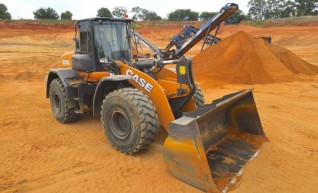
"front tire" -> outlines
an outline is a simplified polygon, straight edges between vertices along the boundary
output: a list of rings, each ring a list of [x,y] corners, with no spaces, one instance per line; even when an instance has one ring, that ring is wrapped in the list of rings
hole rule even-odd
[[[107,95],[103,101],[101,109],[101,121],[108,139],[114,148],[126,154],[134,154],[147,148],[154,140],[157,134],[159,123],[156,111],[152,103],[144,93],[134,88],[123,88],[114,91]]]
[[[65,91],[65,89],[60,79],[55,79],[51,82],[49,91],[50,103],[52,112],[55,119],[61,122],[62,123],[66,123],[73,122],[79,119],[80,117],[79,115],[74,112],[74,108],[69,107]]]

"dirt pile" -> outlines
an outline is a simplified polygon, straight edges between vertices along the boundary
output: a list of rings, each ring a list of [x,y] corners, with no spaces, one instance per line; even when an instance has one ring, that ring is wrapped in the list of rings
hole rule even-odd
[[[318,74],[318,67],[308,63],[298,57],[289,50],[269,44],[262,39],[256,39],[244,32],[239,32],[223,40],[215,46],[206,49],[193,58],[193,68],[196,79],[200,81],[217,80],[229,83],[254,84],[261,83],[270,83],[294,80],[296,74],[306,74],[310,75],[314,74]]]

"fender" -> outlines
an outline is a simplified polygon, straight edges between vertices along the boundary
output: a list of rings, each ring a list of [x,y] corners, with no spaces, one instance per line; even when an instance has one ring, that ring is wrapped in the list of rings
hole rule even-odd
[[[46,88],[46,98],[49,98],[49,88],[52,80],[56,78],[59,78],[61,81],[63,85],[66,90],[66,92],[70,92],[70,88],[68,82],[69,79],[82,79],[78,72],[72,69],[51,69],[49,72],[49,73],[45,80]],[[67,96],[73,96],[71,95],[67,93]]]
[[[98,116],[100,112],[103,99],[104,95],[110,92],[119,88],[120,88],[120,84],[127,83],[129,83],[126,81],[133,79],[133,77],[128,75],[112,75],[114,76],[110,76],[102,78],[98,83],[96,87],[93,99],[93,116]]]

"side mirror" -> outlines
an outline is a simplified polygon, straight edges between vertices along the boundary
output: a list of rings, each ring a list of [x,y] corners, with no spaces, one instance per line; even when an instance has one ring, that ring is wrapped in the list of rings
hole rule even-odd
[[[79,40],[76,36],[74,37],[73,38],[73,39],[75,43],[76,47],[76,51],[80,51],[79,44]]]

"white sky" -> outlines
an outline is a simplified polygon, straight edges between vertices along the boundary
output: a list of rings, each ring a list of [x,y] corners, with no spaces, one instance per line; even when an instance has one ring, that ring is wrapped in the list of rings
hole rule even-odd
[[[247,3],[250,0],[231,0],[227,1],[219,0],[0,0],[0,2],[6,5],[8,9],[12,16],[12,19],[17,19],[21,18],[26,19],[33,19],[33,11],[41,7],[50,7],[54,9],[60,14],[65,11],[71,11],[73,14],[73,19],[81,19],[86,18],[95,17],[99,8],[103,7],[107,7],[111,12],[115,6],[125,6],[130,11],[132,7],[138,6],[144,8],[148,10],[152,10],[162,17],[167,17],[168,13],[173,11],[176,9],[190,9],[194,11],[200,12],[205,11],[219,11],[221,7],[228,3],[237,3],[242,11],[246,13],[248,12]],[[133,15],[128,12],[129,17]]]

